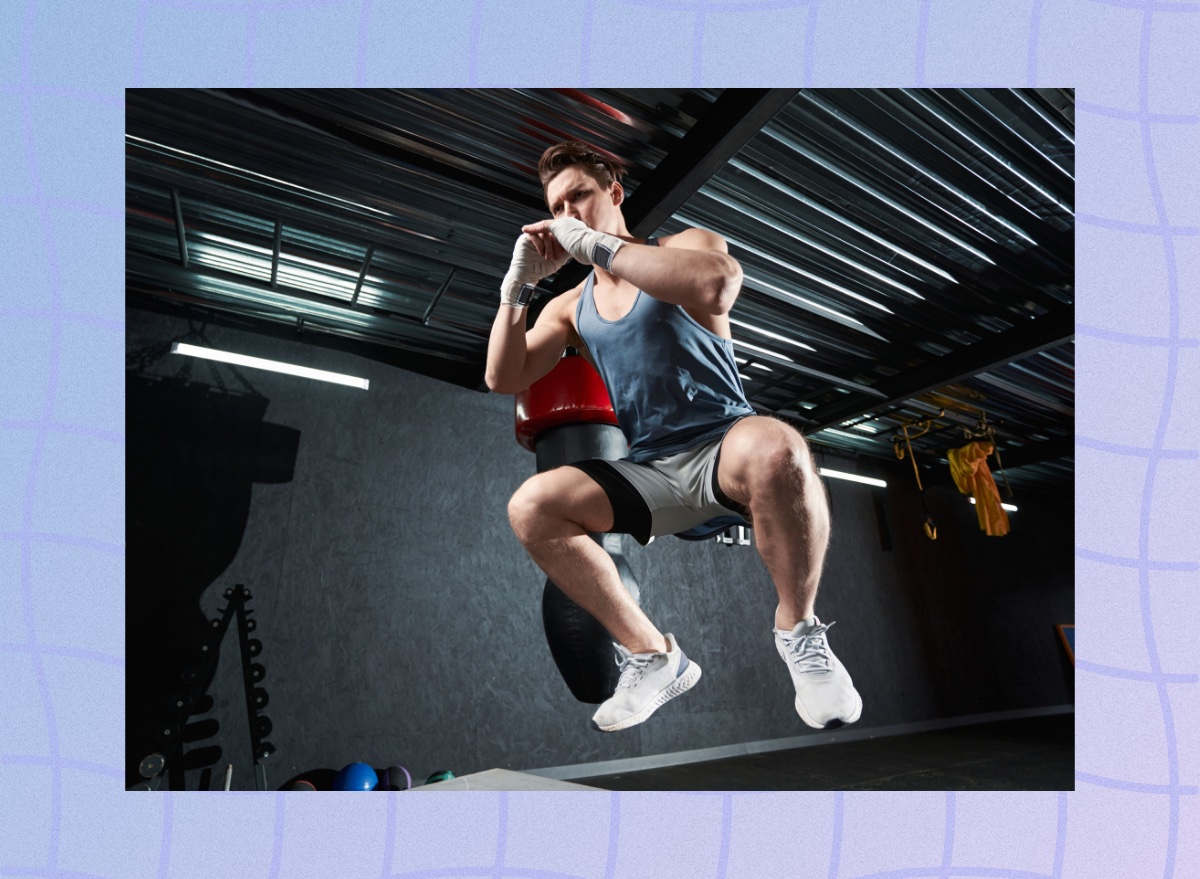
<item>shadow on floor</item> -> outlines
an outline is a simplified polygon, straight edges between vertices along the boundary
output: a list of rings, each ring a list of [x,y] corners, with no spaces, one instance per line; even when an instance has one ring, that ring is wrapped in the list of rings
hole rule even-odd
[[[1074,713],[1058,715],[1011,720],[860,741],[814,746],[626,773],[574,779],[576,783],[611,790],[1074,790]]]

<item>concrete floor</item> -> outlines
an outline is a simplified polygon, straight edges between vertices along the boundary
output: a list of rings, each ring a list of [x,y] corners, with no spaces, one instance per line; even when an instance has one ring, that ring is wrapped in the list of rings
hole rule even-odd
[[[576,783],[609,790],[1074,790],[1074,717],[1073,713],[989,723],[907,735],[802,748],[633,772],[574,779]]]

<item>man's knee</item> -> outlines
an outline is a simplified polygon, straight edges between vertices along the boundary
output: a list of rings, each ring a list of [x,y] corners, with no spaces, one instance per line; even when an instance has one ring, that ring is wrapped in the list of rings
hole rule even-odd
[[[547,494],[542,486],[541,474],[526,480],[511,497],[508,506],[509,520],[515,534],[522,543],[527,543],[533,537],[537,523],[546,515]]]
[[[763,431],[756,460],[757,466],[752,469],[751,489],[760,491],[789,484],[794,485],[817,477],[815,463],[806,441],[794,428],[781,422],[777,422],[768,429]]]
[[[570,468],[559,467],[536,475],[526,480],[510,499],[508,507],[509,520],[518,539],[526,545],[550,535],[561,536],[564,525],[583,527],[592,520],[583,515],[586,498],[581,498],[572,478],[577,472]],[[593,525],[584,530],[597,530]]]
[[[578,469],[570,466],[563,466],[536,475],[527,480],[513,495],[508,506],[509,520],[518,538],[526,545],[549,537],[568,536],[585,533],[605,533],[613,528],[614,518],[612,506],[601,486]]]

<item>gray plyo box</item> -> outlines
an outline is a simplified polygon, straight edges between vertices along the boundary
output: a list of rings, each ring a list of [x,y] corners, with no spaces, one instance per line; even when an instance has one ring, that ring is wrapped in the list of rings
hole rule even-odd
[[[493,769],[436,783],[413,788],[414,791],[447,791],[478,790],[482,791],[535,790],[568,790],[595,791],[599,789],[564,781],[503,769]]]

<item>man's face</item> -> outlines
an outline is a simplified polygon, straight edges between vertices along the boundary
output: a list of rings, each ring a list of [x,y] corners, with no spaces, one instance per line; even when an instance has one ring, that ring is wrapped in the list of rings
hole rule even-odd
[[[593,229],[600,231],[612,231],[618,228],[619,209],[617,205],[622,194],[620,183],[614,182],[609,189],[605,189],[579,166],[569,166],[552,178],[546,190],[548,201],[553,218],[572,217],[580,220]]]

